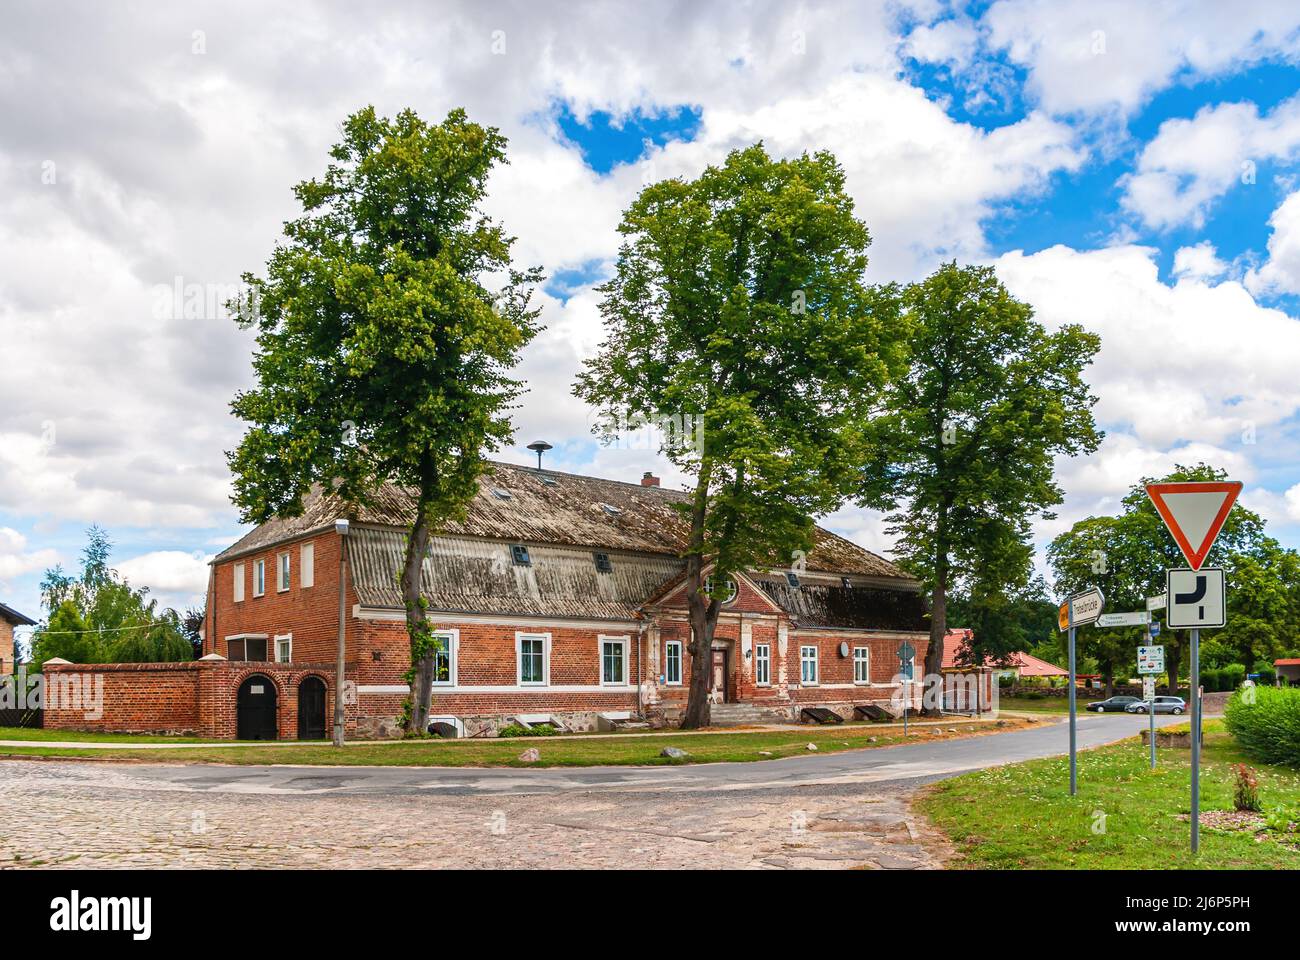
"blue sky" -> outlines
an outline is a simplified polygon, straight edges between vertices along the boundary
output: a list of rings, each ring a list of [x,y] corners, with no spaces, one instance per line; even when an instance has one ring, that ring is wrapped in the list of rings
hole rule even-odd
[[[383,16],[316,4],[310,31],[301,17],[241,7],[208,11],[210,43],[196,55],[183,11],[95,10],[69,24],[15,10],[0,14],[0,65],[18,57],[30,68],[0,90],[9,133],[0,145],[0,316],[8,359],[0,384],[0,600],[39,616],[38,580],[49,564],[75,565],[86,525],[99,522],[116,542],[115,563],[167,603],[184,606],[202,593],[206,558],[241,534],[222,454],[240,437],[226,404],[249,381],[251,340],[218,311],[157,311],[158,291],[193,284],[203,293],[259,268],[293,206],[289,185],[319,172],[342,117],[366,102],[389,114],[408,105],[433,118],[458,105],[510,137],[510,164],[493,175],[489,210],[515,236],[518,261],[543,265],[548,279],[539,297],[547,330],[529,349],[520,372],[532,388],[516,414],[518,445],[500,456],[527,463],[527,441],[550,440],[552,466],[633,480],[650,468],[675,485],[689,481],[640,439],[602,449],[569,385],[600,339],[597,286],[611,272],[620,213],[646,182],[689,175],[760,138],[777,154],[833,150],[873,240],[869,280],[916,281],[946,257],[991,264],[1047,326],[1079,321],[1103,336],[1102,353],[1089,373],[1107,440],[1097,455],[1057,465],[1067,503],[1034,531],[1040,545],[1075,519],[1112,510],[1131,482],[1180,462],[1213,461],[1247,483],[1243,499],[1284,543],[1300,547],[1300,85],[1300,11],[1275,3],[1237,8],[1196,0],[1147,5],[1006,0],[967,6],[923,0],[818,3],[707,4],[672,23],[636,4],[596,3],[562,22],[538,4],[448,5],[443,15],[395,4]],[[848,506],[826,524],[875,550],[890,550],[880,516]],[[302,53],[331,36],[349,55],[324,62]]]

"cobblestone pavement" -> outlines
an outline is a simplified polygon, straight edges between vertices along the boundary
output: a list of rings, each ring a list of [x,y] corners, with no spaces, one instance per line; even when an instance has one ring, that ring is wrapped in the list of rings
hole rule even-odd
[[[400,868],[833,868],[934,869],[950,854],[943,840],[909,811],[909,798],[919,782],[796,786],[777,790],[572,790],[563,797],[527,795],[246,794],[235,789],[201,792],[133,776],[130,765],[16,761],[0,761],[0,867],[73,867]],[[328,789],[328,771],[322,771],[322,789]]]

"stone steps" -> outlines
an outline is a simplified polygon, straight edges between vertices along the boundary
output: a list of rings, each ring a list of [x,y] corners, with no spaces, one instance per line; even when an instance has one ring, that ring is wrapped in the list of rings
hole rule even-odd
[[[781,710],[750,703],[726,703],[722,704],[713,704],[710,711],[710,726],[734,726],[777,723],[792,724],[789,714]]]

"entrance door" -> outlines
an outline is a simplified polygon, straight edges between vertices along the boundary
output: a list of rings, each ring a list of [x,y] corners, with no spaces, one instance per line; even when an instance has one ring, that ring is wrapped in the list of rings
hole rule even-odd
[[[271,680],[264,676],[255,675],[246,679],[241,685],[237,694],[237,738],[243,740],[273,740],[278,738],[276,688]]]
[[[326,736],[326,686],[319,677],[309,676],[301,681],[298,688],[298,740],[323,740]]]
[[[723,703],[727,702],[727,651],[723,649],[713,649],[712,654],[712,676],[710,693],[714,702]]]

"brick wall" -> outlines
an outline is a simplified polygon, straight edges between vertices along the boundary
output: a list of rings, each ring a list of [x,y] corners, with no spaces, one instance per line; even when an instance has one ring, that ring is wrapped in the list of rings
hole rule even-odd
[[[47,689],[53,685],[82,692],[102,690],[102,714],[97,717],[88,714],[84,700],[76,705],[51,707],[47,701],[43,722],[46,729],[191,735],[216,739],[235,739],[237,732],[237,695],[240,685],[250,677],[263,677],[275,687],[278,739],[296,739],[298,727],[298,686],[306,676],[319,677],[326,686],[326,727],[332,725],[334,705],[334,665],[329,663],[257,664],[222,661],[194,661],[182,663],[76,664],[45,664]],[[357,725],[356,705],[345,701],[345,730],[355,733]]]
[[[449,633],[456,648],[454,683],[433,687],[432,714],[462,717],[512,716],[521,713],[578,713],[596,711],[631,711],[637,708],[636,682],[642,670],[636,627],[598,629],[540,624],[533,626],[456,623],[434,620],[433,629]],[[363,718],[394,720],[401,712],[406,693],[367,691],[375,687],[404,687],[409,661],[409,643],[404,620],[354,620],[358,646],[359,709]],[[519,685],[517,636],[521,634],[549,636],[549,684],[537,687]],[[600,683],[600,638],[626,639],[625,675],[623,684],[605,686]]]
[[[0,617],[0,675],[6,675],[14,672],[15,651],[14,646],[14,629],[12,623]]]

